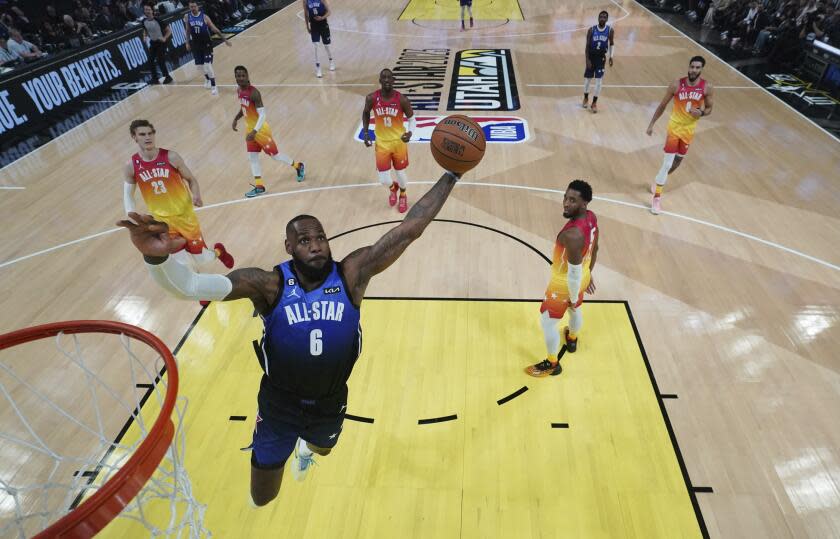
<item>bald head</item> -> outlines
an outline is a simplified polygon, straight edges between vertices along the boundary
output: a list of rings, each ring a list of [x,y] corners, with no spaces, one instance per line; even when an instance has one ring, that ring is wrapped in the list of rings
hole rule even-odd
[[[287,223],[285,245],[287,254],[292,256],[295,269],[301,277],[311,282],[322,282],[329,274],[333,267],[333,263],[328,240],[321,224],[316,218],[310,215],[299,215]]]

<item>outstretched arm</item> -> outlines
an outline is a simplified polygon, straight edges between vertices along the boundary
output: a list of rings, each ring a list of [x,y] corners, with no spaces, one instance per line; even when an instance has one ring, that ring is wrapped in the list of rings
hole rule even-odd
[[[459,177],[447,171],[435,184],[411,209],[401,224],[390,230],[373,245],[356,250],[341,262],[354,304],[360,304],[369,281],[373,276],[382,272],[397,260],[411,243],[420,237],[425,229],[438,213],[451,192]]]
[[[672,99],[677,90],[677,85],[676,81],[672,81],[667,90],[664,97],[655,111],[653,116],[646,131],[647,135],[652,135],[653,126],[662,114],[667,106],[668,102]]]
[[[169,255],[179,250],[186,241],[181,236],[173,237],[169,235],[168,225],[154,220],[152,216],[131,212],[128,217],[132,220],[120,220],[117,225],[128,229],[133,243],[142,254],[151,275],[159,286],[179,299],[194,300],[233,300],[247,298],[251,300],[258,312],[267,313],[279,290],[280,281],[277,273],[254,268],[237,269],[226,276],[217,274],[198,274],[185,264],[178,263]]]
[[[608,52],[609,56],[609,66],[612,67],[613,65],[614,43],[614,28],[611,27],[609,34],[609,48]]]

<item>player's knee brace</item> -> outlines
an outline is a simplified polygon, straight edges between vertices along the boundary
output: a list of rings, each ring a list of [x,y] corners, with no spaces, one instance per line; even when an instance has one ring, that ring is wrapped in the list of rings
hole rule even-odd
[[[385,186],[390,187],[392,183],[391,177],[390,175],[390,171],[379,171],[378,176],[380,183]]]

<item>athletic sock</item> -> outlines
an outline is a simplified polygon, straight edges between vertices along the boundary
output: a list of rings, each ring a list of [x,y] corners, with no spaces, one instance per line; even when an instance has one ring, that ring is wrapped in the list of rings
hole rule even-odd
[[[660,198],[664,188],[664,185],[661,185],[657,184],[655,190],[655,192],[654,197],[658,198],[659,196]]]

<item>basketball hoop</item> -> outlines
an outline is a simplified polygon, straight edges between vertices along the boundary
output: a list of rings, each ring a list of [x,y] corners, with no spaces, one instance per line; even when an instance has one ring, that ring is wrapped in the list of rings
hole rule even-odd
[[[187,399],[178,397],[178,375],[174,356],[160,339],[141,328],[113,321],[68,321],[32,327],[0,336],[0,456],[14,455],[22,468],[16,472],[0,467],[0,537],[92,537],[117,517],[128,526],[142,525],[153,535],[200,537],[211,535],[203,527],[204,507],[192,497],[191,485],[183,465],[184,435],[181,426]],[[150,348],[132,350],[132,341],[140,341]],[[45,354],[55,364],[45,367],[40,362]],[[47,345],[49,337],[55,337],[55,347]],[[59,384],[44,379],[48,372]],[[32,461],[29,477],[23,469]],[[149,415],[159,410],[153,422]]]

